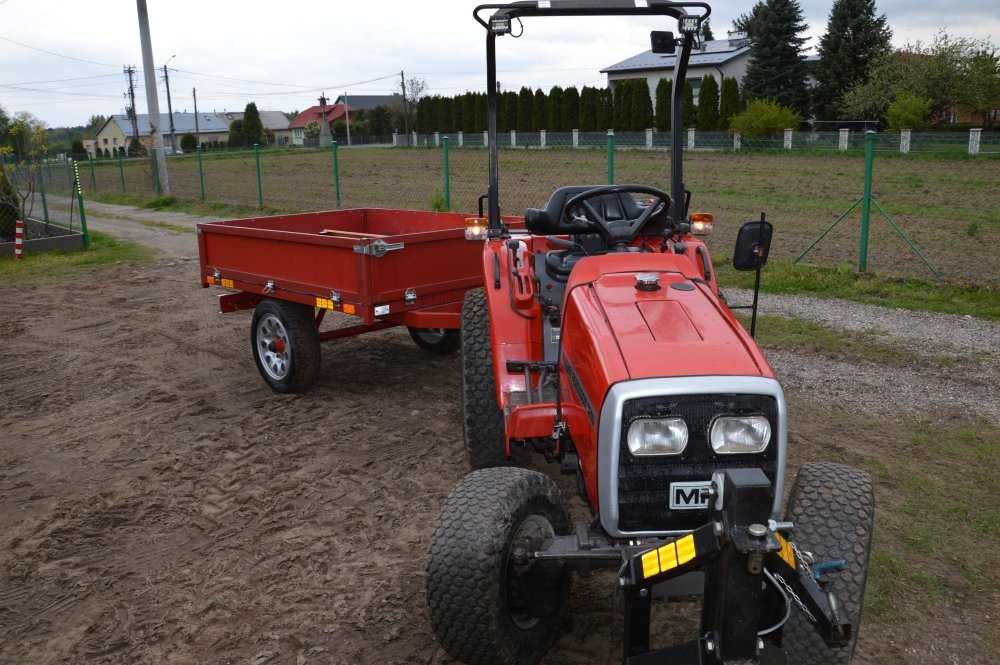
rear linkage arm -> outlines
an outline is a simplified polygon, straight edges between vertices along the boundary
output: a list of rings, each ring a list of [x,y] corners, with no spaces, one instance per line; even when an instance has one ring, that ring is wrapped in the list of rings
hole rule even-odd
[[[583,525],[573,535],[556,537],[542,550],[527,555],[536,560],[586,572],[593,568],[619,568],[619,585],[625,593],[624,662],[628,665],[651,665],[655,663],[704,664],[738,660],[782,662],[780,656],[764,639],[780,644],[780,628],[792,610],[805,612],[824,641],[832,648],[849,644],[852,624],[841,612],[835,598],[816,577],[807,561],[797,559],[795,547],[780,534],[791,530],[792,525],[769,520],[774,488],[760,469],[731,469],[714,474],[710,518],[706,524],[683,536],[657,544],[619,545]],[[650,614],[653,586],[697,569],[705,572],[701,639],[662,650],[650,650]],[[760,626],[773,618],[779,622],[773,628],[760,631]],[[764,577],[768,577],[774,592],[766,596]],[[774,602],[780,596],[798,609]]]

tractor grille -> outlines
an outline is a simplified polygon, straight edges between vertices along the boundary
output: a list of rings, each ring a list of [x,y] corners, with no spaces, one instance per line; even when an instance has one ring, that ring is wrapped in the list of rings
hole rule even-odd
[[[669,396],[643,398],[626,401],[623,408],[622,429],[619,435],[620,454],[618,474],[619,528],[623,531],[651,531],[692,529],[705,524],[708,510],[670,510],[669,489],[672,482],[709,481],[715,471],[725,468],[760,467],[774,484],[777,466],[778,426],[777,404],[773,397],[760,395],[716,394],[712,395]],[[714,418],[722,415],[762,415],[768,418],[772,428],[771,442],[763,453],[755,455],[718,455],[712,450],[708,439],[710,426]],[[627,447],[627,431],[632,422],[640,417],[682,417],[687,424],[689,432],[688,445],[682,455],[656,458],[632,456]]]

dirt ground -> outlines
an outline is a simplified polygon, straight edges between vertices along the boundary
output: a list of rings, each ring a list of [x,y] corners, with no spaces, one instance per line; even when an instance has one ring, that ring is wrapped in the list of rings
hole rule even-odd
[[[106,268],[37,284],[0,285],[0,337],[6,342],[0,369],[0,663],[197,663],[202,664],[439,663],[447,660],[432,637],[425,607],[423,569],[426,546],[443,498],[468,470],[461,442],[459,359],[430,357],[413,345],[404,331],[391,330],[326,346],[321,381],[304,396],[276,396],[260,381],[249,352],[249,314],[217,315],[214,292],[198,288],[195,236],[136,226],[133,237],[163,250],[155,264]],[[863,627],[858,660],[881,663],[985,663],[997,646],[995,588],[969,590],[958,582],[943,604],[913,608],[917,620],[884,619]],[[545,663],[612,663],[618,655],[620,628],[612,585],[605,575],[577,581],[572,596],[572,623]],[[822,457],[844,426],[844,414],[795,385],[792,443],[794,464]],[[887,431],[869,423],[854,443],[835,442],[836,456],[875,455]],[[688,602],[660,618],[680,628],[691,626],[698,607]],[[113,230],[115,219],[94,213],[94,228]],[[880,483],[879,500],[885,499],[894,488]],[[574,494],[571,481],[559,479],[568,497]],[[584,504],[574,498],[573,509],[582,517]]]

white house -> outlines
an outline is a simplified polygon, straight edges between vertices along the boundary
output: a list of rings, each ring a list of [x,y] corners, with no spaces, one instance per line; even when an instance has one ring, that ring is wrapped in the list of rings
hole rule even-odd
[[[724,77],[736,78],[740,83],[745,76],[750,56],[750,43],[744,33],[730,33],[729,38],[720,40],[703,41],[699,47],[692,51],[687,74],[687,78],[693,89],[695,103],[697,104],[701,82],[704,76],[709,75],[717,79],[720,86]],[[655,105],[655,91],[660,79],[672,79],[677,55],[662,55],[646,51],[601,70],[608,78],[608,85],[613,88],[616,81],[646,78],[651,97]]]

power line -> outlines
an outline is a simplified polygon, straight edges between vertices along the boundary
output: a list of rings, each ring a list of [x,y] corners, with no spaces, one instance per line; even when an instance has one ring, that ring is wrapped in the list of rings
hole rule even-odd
[[[276,95],[287,95],[297,93],[313,92],[319,90],[352,87],[394,78],[399,74],[396,73],[360,81],[313,86],[304,86],[300,84],[292,84],[250,80],[203,73],[173,67],[174,71],[198,77],[233,81],[254,84],[290,87],[290,90],[274,92],[257,92],[233,91],[237,94],[243,94],[251,96]]]
[[[0,88],[16,90],[24,92],[41,93],[86,97],[117,98],[117,95],[102,95],[94,93],[76,93],[72,92],[48,89],[34,88],[22,86],[6,84],[0,84]]]
[[[0,40],[4,41],[32,50],[47,54],[52,56],[85,63],[117,68],[119,65],[86,59],[68,55],[23,43],[0,35]]]
[[[15,86],[41,84],[56,83],[87,80],[117,77],[119,74],[106,74],[102,75],[97,75],[48,80],[28,81],[0,84],[6,86]]]

